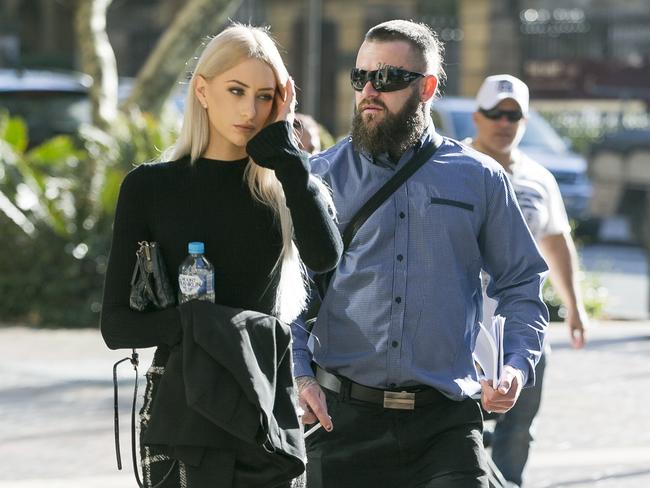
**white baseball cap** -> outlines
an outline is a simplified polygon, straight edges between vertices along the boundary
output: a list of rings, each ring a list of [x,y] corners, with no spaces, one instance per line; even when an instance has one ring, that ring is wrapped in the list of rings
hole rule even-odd
[[[516,77],[506,74],[500,74],[487,77],[482,84],[477,94],[476,100],[479,108],[486,110],[492,109],[501,101],[505,99],[512,99],[518,103],[523,114],[527,116],[529,105],[529,90],[526,84]]]

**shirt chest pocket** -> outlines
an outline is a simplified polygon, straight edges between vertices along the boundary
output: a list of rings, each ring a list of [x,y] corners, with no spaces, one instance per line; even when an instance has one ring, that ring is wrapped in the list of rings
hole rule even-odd
[[[452,199],[434,197],[430,197],[429,205],[440,205],[453,207],[471,212],[475,211],[474,210],[474,205],[463,201]]]
[[[474,204],[469,201],[456,198],[430,197],[427,198],[425,217],[428,226],[438,231],[433,231],[433,236],[438,238],[449,239],[456,243],[467,242],[476,238],[480,227],[478,215]]]

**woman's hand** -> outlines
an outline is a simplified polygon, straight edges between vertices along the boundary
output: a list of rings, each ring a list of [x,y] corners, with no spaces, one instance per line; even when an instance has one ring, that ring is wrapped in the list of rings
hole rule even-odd
[[[293,79],[289,77],[285,85],[276,91],[275,100],[277,111],[275,122],[284,121],[288,121],[292,126],[295,118],[295,109],[297,101],[295,95],[295,87]]]

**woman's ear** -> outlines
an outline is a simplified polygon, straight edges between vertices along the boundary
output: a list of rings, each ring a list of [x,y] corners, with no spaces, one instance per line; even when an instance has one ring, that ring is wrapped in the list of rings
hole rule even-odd
[[[207,80],[201,75],[197,75],[194,81],[194,93],[197,98],[199,102],[203,107],[203,108],[207,108],[207,102],[205,93],[207,85]]]
[[[433,75],[426,75],[423,80],[423,82],[421,85],[421,90],[420,97],[422,102],[426,102],[430,100],[435,94],[438,86],[438,78]]]

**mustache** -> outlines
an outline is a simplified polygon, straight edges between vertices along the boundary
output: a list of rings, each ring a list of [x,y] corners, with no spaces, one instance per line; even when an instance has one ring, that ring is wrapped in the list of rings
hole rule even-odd
[[[357,112],[362,110],[366,107],[370,105],[378,106],[384,109],[387,109],[386,105],[380,100],[376,99],[371,100],[369,99],[364,99],[358,104],[357,108]]]

